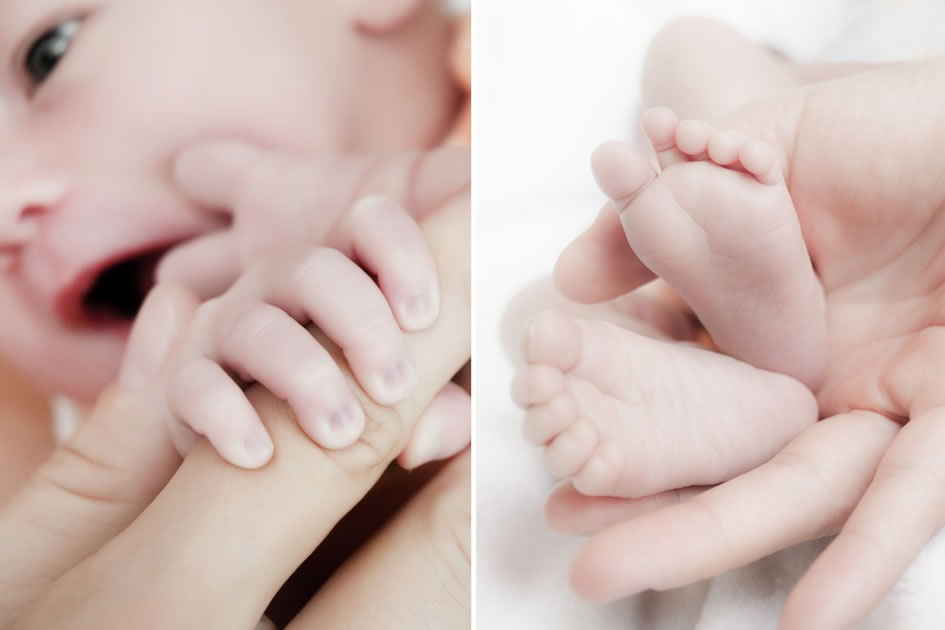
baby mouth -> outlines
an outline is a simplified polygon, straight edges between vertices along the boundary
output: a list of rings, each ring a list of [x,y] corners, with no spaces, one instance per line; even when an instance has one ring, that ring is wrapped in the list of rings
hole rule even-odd
[[[113,326],[128,327],[134,319],[148,294],[155,284],[155,271],[160,260],[170,247],[164,246],[156,249],[128,255],[116,260],[105,261],[80,273],[70,285],[61,292],[57,300],[57,309],[61,317],[70,324],[100,328]]]

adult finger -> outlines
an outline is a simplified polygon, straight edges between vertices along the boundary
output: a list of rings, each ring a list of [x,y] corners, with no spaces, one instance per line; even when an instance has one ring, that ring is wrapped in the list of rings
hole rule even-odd
[[[554,488],[545,505],[545,518],[551,528],[564,533],[583,535],[595,534],[609,527],[647,513],[684,502],[706,490],[702,487],[691,487],[668,491],[649,496],[630,499],[611,497],[586,496],[577,491],[571,481],[564,481]]]
[[[394,408],[379,407],[350,379],[370,421],[359,443],[341,451],[322,451],[303,433],[286,405],[257,386],[248,391],[277,448],[269,466],[250,472],[225,464],[205,441],[199,444],[146,512],[99,552],[68,573],[23,619],[23,627],[53,627],[63,618],[97,627],[126,627],[132,618],[152,627],[196,628],[215,627],[253,627],[280,586],[337,523],[366,493],[404,446],[417,416],[469,358],[469,198],[457,200],[429,218],[424,226],[434,250],[443,287],[441,316],[431,328],[408,337],[413,353],[425,359],[418,367],[418,385],[409,398]],[[342,355],[321,336],[324,347],[332,347],[340,364]]]
[[[640,516],[609,528],[597,535],[579,552],[571,576],[576,591],[587,599],[605,601],[651,589],[665,590],[689,584],[744,565],[789,546],[837,532],[866,489],[885,451],[900,425],[873,412],[851,412],[818,422],[790,443],[769,462],[752,471],[708,491],[688,501]]]
[[[602,209],[593,224],[564,250],[557,261],[554,272],[554,278],[557,286],[565,296],[579,303],[593,303],[605,301],[626,294],[656,277],[637,257],[629,245],[618,214],[609,201]]]
[[[874,480],[836,538],[818,558],[799,582],[786,602],[782,623],[784,630],[799,628],[812,630],[851,627],[868,614],[890,590],[929,539],[945,525],[945,436],[945,408],[935,408],[915,417],[901,429],[879,464]]]
[[[392,522],[340,569],[290,625],[289,630],[304,630],[308,628],[342,627],[353,630],[383,627],[408,630],[419,627],[469,629],[471,568],[470,559],[470,458],[467,452],[454,460],[405,507]]]
[[[108,390],[74,436],[38,470],[27,487],[8,504],[0,517],[0,626],[17,616],[20,609],[68,570],[93,553],[135,519],[166,483],[180,462],[161,418],[161,408],[148,390],[161,368],[167,351],[197,305],[187,292],[173,287],[157,287],[146,300],[132,334],[118,386]]]
[[[449,458],[467,448],[471,438],[471,397],[462,386],[452,382],[444,387],[419,419],[405,448],[398,458],[398,463],[407,470],[411,470],[433,461]]]

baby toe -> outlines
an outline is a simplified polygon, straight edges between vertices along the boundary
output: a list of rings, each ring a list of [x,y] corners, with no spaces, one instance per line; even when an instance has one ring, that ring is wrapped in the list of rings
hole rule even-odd
[[[551,365],[563,372],[567,371],[578,362],[581,352],[581,338],[580,331],[572,319],[558,312],[552,311],[537,315],[528,326],[523,343],[523,352],[527,363]]]
[[[682,152],[692,157],[699,157],[706,154],[710,137],[715,129],[707,122],[698,120],[685,120],[680,122],[676,131],[676,145]]]
[[[545,450],[545,459],[549,472],[554,476],[560,478],[568,477],[578,472],[592,453],[598,441],[597,433],[592,424],[585,420],[580,420],[557,436]]]
[[[760,182],[766,184],[777,184],[783,180],[777,157],[772,148],[763,142],[756,140],[749,140],[739,150],[739,160],[747,172],[751,173]]]
[[[577,409],[573,397],[566,392],[554,397],[547,405],[538,406],[530,409],[523,420],[522,429],[523,435],[528,442],[536,446],[545,446],[561,433],[573,425],[577,418]]]
[[[545,404],[564,389],[564,377],[560,370],[548,365],[540,364],[534,364],[520,370],[513,379],[511,391],[513,401],[521,408],[527,408],[532,406]]]
[[[615,495],[625,468],[626,455],[613,443],[604,442],[597,447],[585,464],[573,479],[573,484],[576,490],[587,496],[608,496]]]
[[[714,131],[710,136],[707,149],[709,157],[712,161],[720,165],[725,166],[736,164],[738,161],[739,150],[747,140],[742,134],[730,130]]]
[[[675,113],[667,107],[657,107],[647,110],[642,117],[642,127],[655,153],[660,167],[664,169],[675,163],[686,161],[688,157],[676,147],[676,133],[679,122]]]

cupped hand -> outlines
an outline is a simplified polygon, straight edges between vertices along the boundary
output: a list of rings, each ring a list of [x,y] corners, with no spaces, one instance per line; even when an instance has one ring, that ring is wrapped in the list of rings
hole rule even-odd
[[[693,495],[693,491],[624,503],[576,499],[567,489],[552,497],[548,508],[559,525],[573,530],[610,524],[630,511],[648,514],[605,529],[580,552],[574,576],[589,597],[607,599],[653,587],[670,589],[762,557],[795,543],[833,533],[840,533],[798,583],[787,602],[782,621],[784,628],[846,628],[867,614],[895,582],[929,538],[945,524],[945,354],[945,259],[941,255],[945,221],[945,157],[936,147],[945,125],[933,112],[945,95],[945,63],[937,61],[888,66],[751,105],[735,115],[728,123],[784,149],[783,167],[813,261],[826,289],[830,352],[827,379],[817,395],[823,420],[793,441],[770,463],[681,504],[649,513],[653,506]],[[561,290],[579,301],[609,300],[651,278],[626,245],[616,215],[605,208],[594,225],[564,253],[556,271]],[[583,521],[568,508],[576,505],[588,510]]]
[[[0,628],[76,628],[95,627],[254,628],[275,592],[340,519],[362,498],[404,446],[416,419],[469,357],[469,199],[452,203],[425,223],[444,285],[442,315],[434,326],[407,339],[413,352],[428,359],[418,365],[418,385],[413,394],[395,408],[380,407],[353,384],[370,421],[360,442],[342,451],[321,451],[302,433],[286,406],[258,386],[248,393],[275,442],[276,454],[268,467],[246,472],[227,464],[202,442],[182,464],[158,416],[160,392],[155,384],[170,345],[197,303],[186,291],[160,287],[147,301],[131,340],[119,383],[105,393],[90,418],[0,513]],[[366,611],[416,623],[415,611],[444,627],[459,627],[468,617],[468,601],[460,593],[468,587],[468,516],[466,460],[460,459],[367,547],[313,600],[310,615],[299,619],[300,628],[331,618],[346,627],[370,627]],[[429,566],[407,565],[399,602],[383,598],[374,579],[391,575],[395,567],[381,563],[413,552],[431,560]],[[437,613],[429,608],[442,602],[453,603]],[[365,584],[365,593],[355,593],[354,584]],[[362,610],[350,605],[357,596]],[[437,584],[431,599],[428,584]],[[377,594],[377,602],[362,599]]]

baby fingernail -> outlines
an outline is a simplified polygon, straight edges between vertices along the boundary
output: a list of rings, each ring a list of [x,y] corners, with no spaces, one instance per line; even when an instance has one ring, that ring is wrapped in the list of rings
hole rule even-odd
[[[379,390],[382,400],[377,401],[383,404],[391,404],[399,402],[406,398],[416,381],[416,376],[409,361],[402,360],[392,363],[379,377]]]
[[[439,308],[439,291],[436,287],[403,300],[400,307],[402,323],[408,330],[422,330],[432,325],[438,316]]]
[[[244,440],[244,449],[250,461],[260,465],[267,463],[271,457],[274,451],[274,445],[271,439],[265,431],[261,430],[253,430]]]
[[[363,410],[358,403],[352,401],[335,410],[327,419],[330,437],[321,443],[324,448],[344,448],[348,446],[359,438],[364,429],[365,421]]]
[[[360,414],[357,407],[354,403],[350,403],[338,409],[330,416],[329,421],[331,428],[334,432],[344,432],[350,429],[359,419]]]

